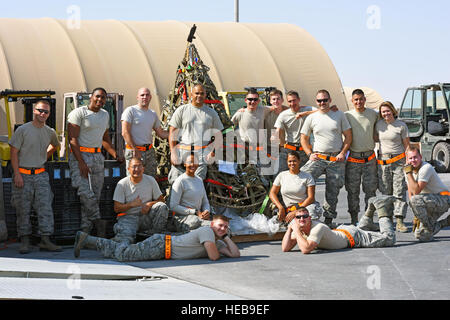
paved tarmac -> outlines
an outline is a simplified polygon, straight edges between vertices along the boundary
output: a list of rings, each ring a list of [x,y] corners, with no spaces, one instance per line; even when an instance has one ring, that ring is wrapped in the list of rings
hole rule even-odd
[[[72,246],[65,246],[63,252],[57,253],[40,252],[36,247],[32,253],[25,255],[18,254],[18,243],[9,244],[0,251],[0,298],[15,299],[97,299],[125,300],[129,299],[170,300],[231,300],[235,299],[266,300],[344,300],[432,300],[450,300],[450,228],[446,227],[437,234],[434,241],[429,243],[419,243],[411,233],[397,233],[397,243],[395,247],[375,249],[349,249],[333,251],[319,250],[309,255],[304,255],[296,248],[290,253],[281,253],[281,241],[240,243],[241,257],[237,259],[225,258],[212,262],[207,259],[185,260],[165,260],[128,263],[121,263],[102,258],[96,251],[82,250],[80,259],[73,259]],[[337,222],[349,224],[345,187],[339,194],[338,215]],[[319,179],[316,194],[317,201],[322,202],[324,197],[323,179]],[[450,185],[450,174],[440,174],[445,184]],[[409,208],[406,223],[411,230],[412,213]],[[86,265],[92,266],[86,270]]]

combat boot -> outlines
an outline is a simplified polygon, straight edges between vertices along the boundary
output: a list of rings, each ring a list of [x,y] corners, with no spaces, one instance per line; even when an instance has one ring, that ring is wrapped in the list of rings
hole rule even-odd
[[[74,255],[77,259],[78,258],[80,254],[80,250],[84,248],[95,249],[97,249],[97,241],[98,237],[91,236],[87,233],[80,231],[78,231],[75,238],[74,249]]]
[[[96,235],[97,237],[106,238],[106,221],[101,219],[98,219],[94,221],[94,225],[96,229]]]
[[[21,244],[19,249],[19,253],[24,254],[26,254],[30,252],[30,237],[28,236],[23,236],[19,239],[21,239]]]
[[[41,241],[38,245],[40,248],[40,250],[56,252],[62,251],[62,249],[61,247],[56,245],[51,242],[49,236],[41,236]]]
[[[373,222],[373,216],[376,210],[375,205],[371,202],[370,202],[367,209],[365,213],[361,218],[359,222],[358,227],[363,230],[370,231],[377,231],[378,229],[377,225]]]
[[[396,231],[404,233],[408,232],[408,228],[405,225],[403,219],[403,217],[397,217],[396,220]]]

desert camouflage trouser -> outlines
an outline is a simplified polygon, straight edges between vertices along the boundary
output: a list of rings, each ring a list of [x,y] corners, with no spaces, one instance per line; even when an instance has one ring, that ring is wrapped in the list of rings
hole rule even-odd
[[[407,190],[407,186],[404,175],[403,168],[405,162],[405,158],[390,164],[384,165],[378,165],[378,187],[380,191],[383,195],[393,195],[396,199],[394,206],[394,216],[406,218],[407,209],[406,196]],[[381,157],[382,161],[389,158]]]
[[[351,225],[341,225],[336,229],[343,229],[348,231],[352,236],[355,242],[355,248],[376,248],[392,246],[396,243],[396,237],[392,220],[390,218],[384,217],[379,220],[380,232],[368,231],[363,230],[355,226]]]
[[[366,163],[356,163],[348,161],[346,162],[345,175],[345,187],[347,192],[348,208],[348,213],[358,216],[360,211],[360,196],[361,182],[362,184],[362,188],[365,195],[365,210],[367,209],[369,197],[370,198],[375,196],[378,185],[377,165],[376,158]],[[373,154],[373,150],[368,152],[358,153],[350,152],[350,157],[355,158],[368,158]]]
[[[152,146],[152,148],[146,151],[141,151],[141,158],[143,162],[144,168],[144,174],[149,175],[154,177],[156,176],[157,164],[158,166],[155,149]],[[128,169],[129,164],[130,159],[134,156],[134,150],[129,149],[125,149],[126,168]],[[127,169],[127,175],[128,177],[129,173]]]
[[[69,164],[72,186],[77,189],[77,193],[80,197],[81,209],[81,229],[91,229],[94,221],[101,218],[99,206],[99,202],[104,181],[104,156],[100,153],[88,153],[82,152],[81,154],[83,158],[90,170],[89,178],[81,177],[79,169],[78,162],[72,153],[69,156]]]
[[[118,242],[126,242],[130,244],[135,243],[137,232],[156,233],[165,231],[166,227],[169,209],[166,204],[161,202],[153,204],[148,214],[142,214],[138,215],[128,214],[118,217],[117,221],[113,228],[115,235],[115,237],[111,239]]]
[[[176,232],[188,232],[188,231],[196,229],[202,226],[210,226],[211,222],[211,220],[204,220],[199,217],[198,216],[193,214],[190,214],[185,216],[181,216],[177,215],[173,216],[173,223],[176,230]]]
[[[279,157],[279,169],[277,173],[288,170],[287,159],[288,154],[291,150],[290,150],[283,147],[280,148]],[[307,156],[304,151],[297,151],[300,156],[300,168],[302,168],[308,161],[309,160]]]
[[[450,196],[437,194],[419,194],[412,197],[409,202],[411,208],[416,218],[420,220],[421,224],[419,228],[415,230],[415,237],[420,240],[425,241],[430,241],[433,239],[433,235],[440,231],[441,225],[437,219],[448,211],[450,204]]]
[[[11,203],[16,211],[17,227],[18,237],[27,236],[32,235],[32,227],[30,217],[31,210],[33,207],[37,214],[39,227],[39,232],[41,236],[45,235],[47,236],[53,234],[54,228],[54,219],[52,206],[53,196],[49,181],[49,176],[47,172],[44,172],[39,174],[33,175],[22,174],[24,185],[22,188],[16,188],[13,181],[12,186],[12,192]]]
[[[300,170],[311,174],[316,182],[319,177],[325,172],[325,180],[326,185],[325,192],[325,200],[323,206],[324,211],[323,216],[326,218],[336,218],[337,214],[336,210],[339,192],[344,185],[345,179],[345,162],[336,162],[320,159],[316,161],[308,161]]]
[[[113,258],[119,261],[139,261],[163,259],[165,255],[165,234],[154,234],[143,241],[135,244],[130,244],[126,242],[117,242],[111,239],[97,238],[96,243],[97,250],[101,252],[105,258]]]

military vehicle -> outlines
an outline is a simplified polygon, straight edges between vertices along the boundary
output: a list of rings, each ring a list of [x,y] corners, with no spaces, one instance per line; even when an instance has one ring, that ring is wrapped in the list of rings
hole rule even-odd
[[[450,172],[450,142],[449,119],[450,111],[449,107],[450,95],[450,83],[438,83],[407,88],[399,113],[399,119],[406,123],[409,129],[411,143],[419,145],[424,160],[433,164],[438,173]]]

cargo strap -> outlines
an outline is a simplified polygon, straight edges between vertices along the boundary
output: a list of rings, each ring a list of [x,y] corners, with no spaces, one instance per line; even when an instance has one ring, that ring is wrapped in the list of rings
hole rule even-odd
[[[349,240],[350,246],[352,249],[355,245],[355,243],[354,239],[350,233],[346,230],[342,229],[335,229],[333,230],[338,231],[344,233],[348,240]]]
[[[204,180],[205,182],[220,186],[224,187],[228,190],[229,198],[233,198],[232,197],[230,190],[232,191],[233,187],[228,185],[226,185],[218,181],[217,181],[209,178]]]
[[[153,144],[145,144],[147,145],[139,146],[135,146],[135,147],[137,150],[145,152],[146,151],[150,150],[153,146]],[[126,149],[135,149],[133,148],[127,144],[126,145]]]
[[[219,104],[223,105],[222,101],[218,100],[204,100],[204,103],[207,104]]]
[[[378,164],[383,165],[385,165],[393,163],[398,161],[406,157],[405,153],[403,153],[395,157],[391,158],[387,160],[377,160]]]
[[[329,161],[336,162],[337,160],[337,158],[333,156],[324,155],[316,153],[317,157],[324,160]]]
[[[19,172],[25,174],[30,175],[34,175],[39,174],[43,172],[45,172],[45,168],[33,169],[31,169],[19,168]]]
[[[450,196],[450,192],[448,191],[444,191],[439,194],[441,195]]]
[[[84,147],[80,146],[80,152],[93,153],[99,153],[101,152],[101,148],[97,148],[93,147],[92,148]]]
[[[360,163],[362,164],[370,162],[370,161],[376,157],[375,152],[369,157],[367,158],[358,158],[348,157],[347,160],[349,162],[356,163]]]
[[[171,235],[165,235],[165,259],[170,259],[171,257]]]

